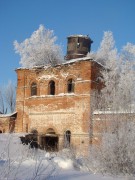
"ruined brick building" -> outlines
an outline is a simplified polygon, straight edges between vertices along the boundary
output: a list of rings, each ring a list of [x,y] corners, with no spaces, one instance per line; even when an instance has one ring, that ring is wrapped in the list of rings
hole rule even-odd
[[[8,133],[14,132],[15,126],[15,120],[17,116],[17,114],[15,111],[14,113],[8,114],[0,114],[0,133],[7,133],[10,132]]]
[[[16,105],[17,117],[16,121],[15,132],[21,132],[34,133],[37,137],[38,142],[41,148],[45,148],[47,150],[59,150],[63,148],[68,146],[72,146],[77,152],[88,151],[90,141],[91,107],[91,93],[93,89],[100,89],[100,84],[98,78],[100,71],[101,65],[93,60],[86,56],[90,49],[92,41],[88,36],[78,35],[73,36],[69,36],[68,41],[67,54],[65,58],[67,61],[59,65],[53,66],[35,67],[31,69],[24,68],[20,68],[16,69],[17,77],[17,92]]]

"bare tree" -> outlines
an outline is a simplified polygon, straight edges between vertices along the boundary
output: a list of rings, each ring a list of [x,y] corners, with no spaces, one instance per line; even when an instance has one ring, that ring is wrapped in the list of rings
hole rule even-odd
[[[7,110],[7,108],[5,106],[3,93],[0,89],[0,114],[6,114]]]
[[[14,112],[15,111],[16,97],[16,92],[15,85],[10,81],[5,88],[5,100],[10,112]]]
[[[10,81],[7,85],[0,88],[0,110],[1,114],[6,114],[8,112],[9,114],[9,112],[11,113],[15,111],[16,97],[16,92],[15,85]]]

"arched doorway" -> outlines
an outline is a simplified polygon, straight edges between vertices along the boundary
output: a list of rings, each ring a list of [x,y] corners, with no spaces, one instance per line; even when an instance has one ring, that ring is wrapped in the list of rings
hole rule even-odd
[[[0,130],[0,135],[2,132],[2,130]]]
[[[64,146],[65,148],[69,148],[70,147],[71,137],[71,132],[68,130],[67,130],[64,135]]]
[[[51,152],[58,151],[58,136],[52,128],[48,128],[50,129],[47,129],[46,133],[44,136],[43,135],[41,140],[42,148],[45,149],[47,151]]]
[[[49,95],[55,95],[55,83],[52,79],[49,83]]]

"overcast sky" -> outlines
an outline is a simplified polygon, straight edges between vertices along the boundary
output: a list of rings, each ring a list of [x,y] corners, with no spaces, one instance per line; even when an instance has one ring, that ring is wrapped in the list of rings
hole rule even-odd
[[[58,43],[62,45],[64,53],[66,53],[66,45],[67,41],[66,37],[70,35],[76,34],[80,34],[89,35],[94,42],[92,45],[92,50],[96,51],[100,44],[104,31],[112,31],[116,42],[116,47],[120,50],[122,46],[129,42],[135,44],[135,0],[0,0],[0,85],[6,84],[10,80],[16,83],[16,77],[15,68],[20,67],[19,63],[20,59],[19,55],[15,53],[13,43],[14,39],[21,43],[25,39],[30,37],[33,31],[37,30],[42,23],[47,29],[54,29],[55,34],[58,38]]]

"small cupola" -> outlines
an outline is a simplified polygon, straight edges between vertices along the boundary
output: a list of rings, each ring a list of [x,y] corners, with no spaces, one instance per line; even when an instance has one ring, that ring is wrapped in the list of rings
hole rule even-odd
[[[67,60],[78,58],[81,58],[86,56],[89,51],[90,53],[91,48],[91,44],[94,42],[90,39],[90,37],[86,35],[72,35],[68,37],[67,38],[67,54],[65,58]]]

